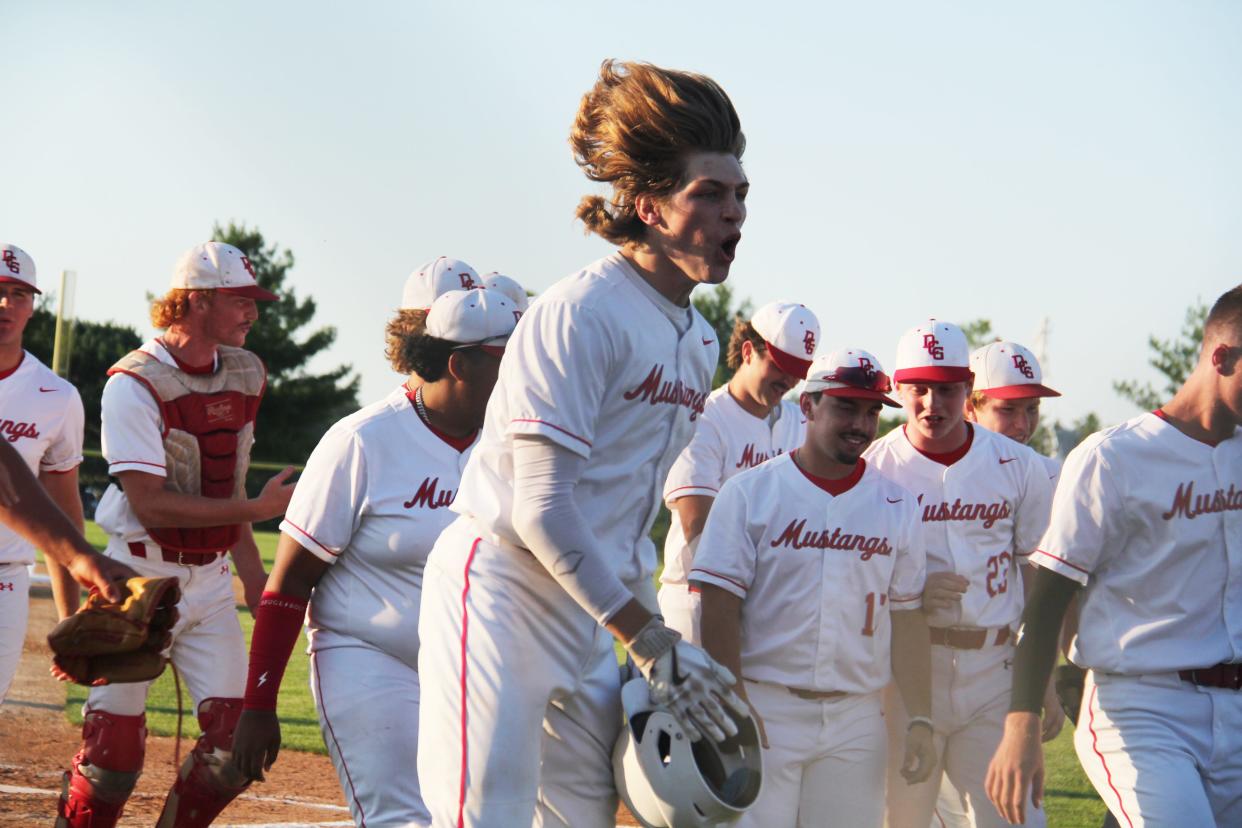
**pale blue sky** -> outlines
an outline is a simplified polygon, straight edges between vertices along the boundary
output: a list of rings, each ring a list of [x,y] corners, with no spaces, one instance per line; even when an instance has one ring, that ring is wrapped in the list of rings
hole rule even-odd
[[[1030,344],[1044,316],[1051,319],[1048,381],[1067,395],[1045,409],[1066,421],[1094,409],[1109,423],[1136,412],[1110,390],[1113,378],[1148,377],[1146,336],[1176,334],[1186,307],[1242,280],[1242,4],[1231,2],[916,2],[781,4],[630,2],[624,4],[355,2],[65,3],[0,0],[3,180],[0,237],[32,253],[46,285],[65,267],[78,271],[78,315],[127,322],[147,333],[144,292],[163,290],[179,252],[206,239],[213,220],[245,220],[296,254],[295,287],[321,304],[317,322],[338,327],[338,344],[320,366],[350,361],[363,377],[362,399],[375,399],[397,381],[382,359],[382,330],[411,268],[440,253],[509,273],[537,292],[609,249],[572,222],[573,207],[590,187],[572,161],[565,139],[578,101],[606,56],[640,59],[711,74],[730,92],[747,132],[751,211],[729,284],[758,304],[783,297],[807,303],[823,322],[822,347],[862,346],[891,368],[898,335],[929,315],[960,321],[987,316],[1000,334]]]

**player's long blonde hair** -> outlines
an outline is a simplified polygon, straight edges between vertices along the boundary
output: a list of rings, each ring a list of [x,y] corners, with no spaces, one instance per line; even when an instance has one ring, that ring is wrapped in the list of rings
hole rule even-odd
[[[612,184],[612,196],[609,201],[598,195],[584,196],[575,212],[589,230],[618,245],[642,240],[645,227],[636,214],[635,199],[640,194],[667,195],[677,187],[683,174],[687,154],[697,151],[730,153],[740,160],[746,146],[738,115],[724,90],[713,80],[700,74],[666,69],[646,63],[605,60],[596,83],[583,97],[569,137],[575,160],[589,179]]]
[[[150,308],[150,318],[154,327],[161,330],[169,328],[170,326],[188,316],[190,307],[190,294],[196,292],[205,295],[209,303],[214,300],[215,291],[211,289],[185,289],[175,288],[170,290],[164,295],[153,299]]]

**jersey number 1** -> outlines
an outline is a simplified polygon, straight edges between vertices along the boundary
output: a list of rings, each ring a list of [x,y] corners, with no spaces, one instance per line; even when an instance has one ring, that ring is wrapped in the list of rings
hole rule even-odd
[[[866,608],[865,622],[861,631],[864,636],[874,636],[875,630],[875,613],[877,605],[877,593],[869,593],[865,596]],[[878,595],[878,606],[883,607],[887,600],[887,595],[882,593]]]

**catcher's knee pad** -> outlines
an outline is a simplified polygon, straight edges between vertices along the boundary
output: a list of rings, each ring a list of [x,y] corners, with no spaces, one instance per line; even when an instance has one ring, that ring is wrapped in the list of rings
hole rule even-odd
[[[239,794],[249,786],[249,780],[231,764],[231,749],[234,731],[242,708],[242,698],[208,698],[200,704],[198,714],[199,724],[203,731],[190,754],[183,763],[157,823],[157,828],[205,828]]]
[[[65,773],[57,811],[56,828],[110,828],[118,821],[122,810],[138,779],[143,765],[146,732],[144,715],[124,716],[100,710],[89,710],[84,716],[82,748],[73,760],[71,770]]]

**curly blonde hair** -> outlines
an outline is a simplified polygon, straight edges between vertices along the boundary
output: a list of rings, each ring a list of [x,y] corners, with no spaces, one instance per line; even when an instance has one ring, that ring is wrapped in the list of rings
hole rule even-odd
[[[640,241],[646,229],[636,213],[635,200],[640,193],[666,197],[681,183],[687,154],[697,151],[730,153],[740,161],[746,145],[739,118],[727,94],[714,80],[700,74],[666,69],[645,63],[605,60],[596,83],[582,98],[569,138],[575,161],[590,180],[612,184],[612,196],[609,201],[598,195],[584,196],[575,213],[588,230],[617,245]]]
[[[178,288],[169,290],[165,295],[152,300],[150,310],[150,318],[154,327],[162,330],[168,328],[188,315],[190,304],[189,295],[195,292],[206,295],[209,302],[213,301],[215,291],[210,289],[183,289]]]

